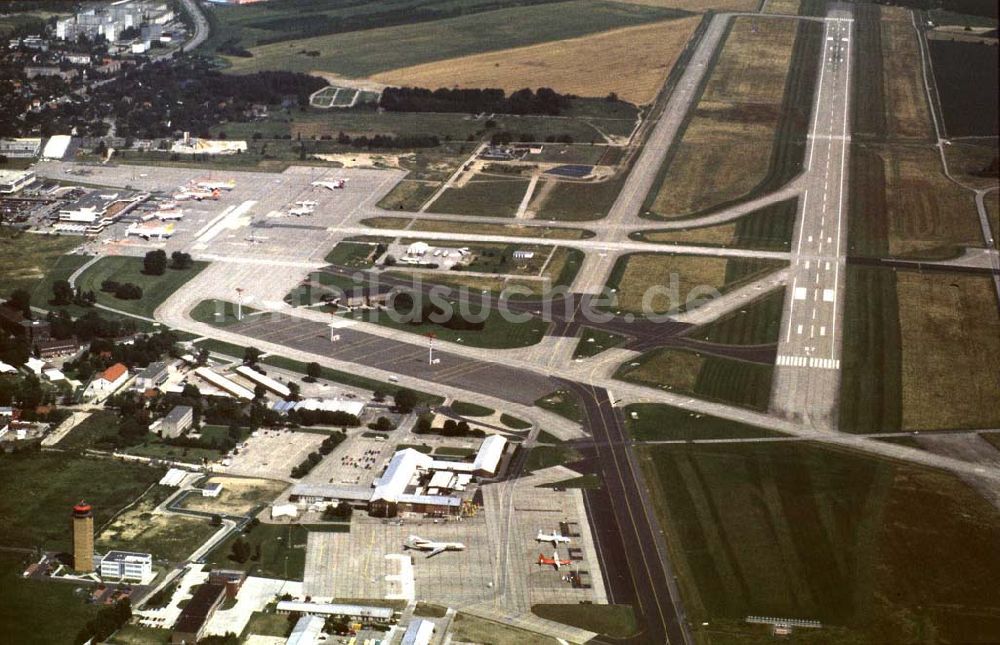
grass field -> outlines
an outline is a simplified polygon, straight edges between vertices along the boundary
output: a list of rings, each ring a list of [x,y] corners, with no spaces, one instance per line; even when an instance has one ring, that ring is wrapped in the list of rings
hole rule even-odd
[[[76,283],[81,290],[94,292],[98,303],[130,314],[148,317],[152,317],[156,307],[208,265],[204,262],[195,262],[192,268],[183,270],[167,269],[164,274],[157,276],[147,275],[142,272],[143,264],[142,258],[119,256],[107,256],[97,262],[82,273]],[[100,290],[102,281],[111,279],[123,283],[132,283],[137,285],[144,291],[140,300],[120,300],[111,295]]]
[[[896,276],[899,307],[899,320],[902,343],[902,425],[905,430],[973,427],[1000,427],[1000,372],[997,368],[996,357],[1000,356],[1000,316],[991,278],[958,274],[925,274],[912,271],[898,271]]]
[[[899,431],[902,423],[901,396],[901,345],[898,299],[896,289],[896,272],[891,270],[848,265],[845,274],[845,306],[844,310],[841,391],[839,414],[839,426],[842,431],[862,433]]]
[[[585,239],[595,236],[592,231],[574,228],[539,226],[526,226],[515,224],[497,224],[462,221],[431,220],[396,217],[375,217],[362,220],[362,224],[370,227],[394,229],[405,228],[414,231],[443,232],[460,232],[473,234],[547,238],[555,240],[566,240]]]
[[[922,64],[917,36],[910,21],[910,12],[905,8],[881,6],[881,36],[886,125],[886,135],[892,140],[915,139],[928,140],[932,134],[932,124],[923,83],[921,68]]]
[[[647,209],[658,217],[676,217],[700,211],[747,194],[764,181],[768,174],[785,96],[786,82],[796,43],[797,25],[792,21],[777,19],[757,19],[739,18],[734,21],[690,120],[665,162],[665,169],[648,199]]]
[[[578,0],[572,3],[559,3],[503,9],[428,22],[370,29],[354,32],[284,41],[250,48],[251,58],[227,57],[233,71],[244,72],[271,69],[306,72],[320,70],[350,77],[365,77],[383,71],[490,51],[495,51],[582,36],[587,34],[652,22],[678,16],[679,12],[669,9],[621,4],[596,0]]]
[[[947,135],[951,137],[979,135],[979,136],[998,135],[998,62],[995,50],[980,43],[958,42],[931,39],[929,43],[931,57]]]
[[[757,298],[746,305],[741,309],[732,311],[713,321],[689,333],[688,336],[709,342],[730,345],[758,345],[778,342],[781,323],[782,310],[785,296],[785,289],[781,288]]]
[[[462,401],[454,401],[450,406],[451,410],[456,414],[468,417],[482,417],[491,416],[496,411],[490,408],[473,403]]]
[[[368,242],[341,241],[325,257],[323,261],[351,268],[367,268],[373,265],[375,259],[376,243]]]
[[[935,259],[958,256],[964,246],[983,246],[983,240],[972,194],[947,179],[940,170],[940,160],[936,152],[931,148],[872,145],[862,146],[855,144],[852,148],[848,238],[850,255],[890,256]]]
[[[533,200],[532,207],[536,212],[536,219],[563,221],[591,221],[600,219],[606,216],[623,187],[628,169],[620,169],[615,176],[607,180],[599,182],[552,182],[547,189],[541,185],[536,191],[544,196]]]
[[[528,187],[528,180],[520,178],[501,179],[501,178],[476,178],[459,188],[449,188],[434,201],[429,210],[439,213],[494,217],[514,217]]]
[[[523,430],[531,427],[532,423],[529,422],[505,413],[502,413],[500,417],[500,422],[507,427],[517,430]]]
[[[949,169],[952,175],[965,185],[983,189],[988,189],[997,186],[999,178],[996,171],[990,173],[986,172],[994,160],[1000,156],[997,139],[979,139],[955,141],[944,147]],[[997,192],[990,193],[995,197]]]
[[[582,422],[583,416],[579,401],[575,395],[569,391],[560,389],[553,392],[535,401],[534,405],[541,408],[557,414],[575,422]],[[539,440],[542,440],[540,433]]]
[[[28,645],[47,645],[51,643],[72,643],[77,634],[97,612],[100,607],[84,603],[91,587],[45,580],[25,580],[20,576],[26,565],[25,554],[0,551],[0,589],[5,590],[0,593],[0,622],[4,630],[4,638],[7,642]]]
[[[0,545],[33,548],[39,546],[55,550],[71,548],[71,507],[83,498],[93,506],[96,527],[107,521],[121,508],[131,502],[152,483],[162,477],[163,469],[108,460],[91,459],[56,453],[22,453],[0,457],[0,490],[5,491],[0,501],[0,516],[7,518],[0,530]]]
[[[598,329],[584,328],[581,335],[572,357],[575,359],[580,358],[589,358],[599,354],[604,351],[622,344],[627,339],[620,335]]]
[[[633,235],[633,239],[657,243],[691,244],[722,247],[785,251],[790,250],[798,204],[797,198],[793,198],[763,207],[732,222],[695,228],[675,230],[646,230]]]
[[[806,642],[920,642],[929,639],[935,642],[988,642],[1000,624],[1000,599],[995,592],[995,580],[1000,571],[1000,552],[990,546],[1000,541],[1000,514],[974,491],[952,475],[797,443],[640,447],[640,458],[681,587],[687,613],[700,642],[774,642],[766,630],[742,623],[747,614],[821,620],[825,627]]]
[[[391,210],[397,210],[409,212],[418,211],[423,205],[439,188],[441,182],[405,179],[397,184],[378,204],[380,208]]]
[[[616,373],[615,378],[634,383],[760,410],[766,409],[769,402],[773,373],[773,366],[707,355],[691,351],[669,348],[659,348],[646,353],[620,367]]]
[[[626,426],[632,437],[639,441],[712,439],[747,438],[781,436],[781,433],[770,430],[689,411],[663,404],[632,404],[624,408]]]
[[[617,638],[625,638],[634,634],[639,630],[635,614],[631,605],[558,604],[536,604],[531,607],[532,613],[539,617]]]
[[[702,256],[647,253],[634,253],[620,257],[610,275],[607,286],[617,290],[617,309],[638,314],[660,314],[694,308],[704,303],[713,290],[723,293],[784,266],[781,262],[762,260],[741,260]]]
[[[452,637],[456,642],[487,643],[491,645],[520,645],[527,643],[542,645],[555,645],[560,642],[549,636],[497,622],[492,621],[459,611],[455,616],[451,624]]]
[[[229,558],[233,543],[238,539],[238,535],[231,536],[206,556],[209,563],[221,568],[236,569],[247,571],[249,575],[296,580],[302,580],[305,566],[305,547],[308,535],[307,529],[298,524],[284,525],[259,524],[245,537],[255,551],[260,545],[260,558],[242,563],[237,562]]]
[[[466,330],[452,329],[430,322],[415,324],[394,321],[386,312],[374,311],[359,311],[347,316],[395,329],[425,336],[429,333],[434,333],[439,340],[458,343],[473,347],[497,349],[505,349],[530,346],[538,343],[544,335],[549,325],[540,318],[532,317],[524,322],[516,322],[505,319],[500,310],[491,307],[485,319],[483,328],[478,330]],[[471,313],[478,315],[481,311],[473,307]]]
[[[45,309],[51,307],[50,302],[53,296],[52,285],[59,280],[67,280],[73,272],[90,260],[90,256],[73,254],[67,254],[55,258],[48,264],[43,277],[35,282],[31,290],[31,305]]]
[[[189,510],[211,513],[223,513],[233,515],[246,515],[259,506],[272,501],[289,485],[285,482],[263,479],[255,479],[215,476],[208,479],[202,486],[212,483],[220,483],[224,486],[218,497],[205,497],[201,495],[188,495],[180,506]]]
[[[3,268],[3,279],[0,285],[0,297],[8,296],[13,290],[21,288],[31,291],[50,272],[59,267],[68,266],[75,260],[75,256],[68,256],[65,260],[62,256],[81,244],[82,239],[75,236],[40,235],[20,232],[5,226],[0,226],[0,264]],[[51,296],[51,282],[48,282],[49,288],[47,293],[34,304],[43,306]]]
[[[106,643],[109,645],[149,645],[166,644],[170,642],[170,630],[163,628],[156,628],[146,627],[135,624],[128,624],[116,632]]]
[[[509,92],[526,87],[549,87],[559,92],[592,97],[602,97],[614,92],[623,100],[639,105],[651,103],[701,18],[691,17],[614,30],[597,34],[536,45],[463,57],[392,70],[375,75],[373,80],[392,85],[412,85],[424,87],[499,87]]]
[[[208,519],[201,519],[172,515],[152,514],[154,507],[174,491],[154,489],[137,505],[116,518],[112,524],[95,536],[95,549],[102,552],[127,545],[129,550],[152,553],[154,559],[175,562],[184,561],[220,528],[211,526]]]

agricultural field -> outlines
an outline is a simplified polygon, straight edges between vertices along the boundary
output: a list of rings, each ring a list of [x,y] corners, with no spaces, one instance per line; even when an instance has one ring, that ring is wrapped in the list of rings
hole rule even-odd
[[[874,145],[852,145],[848,242],[849,254],[880,257],[889,256],[934,259],[954,257],[960,254],[965,246],[982,247],[984,243],[972,193],[956,185],[942,174],[938,153],[931,148]]]
[[[430,210],[437,213],[492,217],[514,217],[525,194],[529,183],[527,179],[513,178],[488,177],[480,175],[463,186],[448,188],[431,205]]]
[[[208,513],[221,513],[233,515],[247,515],[255,508],[273,500],[289,485],[285,482],[261,479],[214,476],[199,485],[203,487],[213,483],[219,483],[224,486],[218,497],[204,497],[199,494],[188,495],[181,505],[184,509]]]
[[[768,629],[743,623],[748,614],[821,620],[822,631],[802,634],[803,642],[917,642],[931,632],[939,642],[989,642],[1000,623],[1000,599],[995,592],[995,579],[1000,572],[1000,552],[990,546],[1000,540],[1000,514],[973,489],[952,475],[799,442],[762,444],[640,446],[639,455],[681,587],[686,609],[699,642],[772,642]]]
[[[627,429],[633,438],[639,441],[673,440],[682,441],[702,439],[731,439],[782,436],[778,432],[685,410],[664,404],[631,404],[624,408]]]
[[[200,519],[175,515],[167,515],[153,512],[155,507],[176,491],[158,486],[145,495],[140,502],[120,515],[109,525],[100,530],[95,537],[95,549],[101,552],[113,549],[120,549],[127,545],[128,550],[151,553],[155,559],[176,562],[184,561],[199,547],[220,529],[211,525],[208,519]]]
[[[653,218],[675,218],[700,212],[748,197],[769,185],[778,185],[791,178],[801,167],[809,119],[821,31],[817,25],[780,19],[739,18],[734,20],[693,113],[688,118],[679,142],[674,144],[646,201],[646,216]]]
[[[270,69],[305,72],[320,71],[346,77],[369,77],[379,72],[491,51],[503,50],[570,38],[678,17],[684,13],[671,9],[623,4],[597,0],[575,0],[570,3],[557,3],[508,8],[438,20],[295,39],[248,47],[251,56],[225,56],[231,70],[238,73]],[[295,24],[302,24],[302,17],[295,17]],[[413,22],[412,15],[404,18],[406,22]]]
[[[26,644],[71,643],[89,619],[95,616],[100,607],[84,602],[89,595],[87,586],[43,580],[24,579],[21,575],[28,562],[37,561],[23,553],[0,551],[0,624],[4,624],[4,640],[11,643]],[[66,514],[67,528],[70,522]]]
[[[621,366],[615,374],[617,379],[670,391],[765,411],[769,402],[773,372],[773,366],[708,355],[692,351],[670,348],[659,348],[646,353],[632,361]]]
[[[750,302],[741,309],[735,310],[687,334],[687,336],[707,342],[728,345],[758,345],[778,343],[782,312],[786,289],[782,288],[770,292]]]
[[[21,288],[31,291],[51,272],[57,267],[67,267],[75,262],[76,256],[63,256],[81,244],[82,239],[75,236],[55,236],[26,233],[4,226],[0,226],[0,266],[4,266],[4,279],[0,287],[0,297],[9,296],[12,291]],[[51,285],[49,290],[40,301],[46,302],[51,296]]]
[[[607,287],[615,290],[618,310],[641,314],[660,314],[694,308],[716,293],[723,293],[744,283],[752,281],[784,266],[781,262],[765,260],[731,259],[707,256],[679,255],[652,253],[634,253],[620,257],[615,265],[608,280]]]
[[[195,262],[191,268],[179,270],[167,268],[163,275],[148,275],[143,272],[143,258],[107,255],[82,273],[76,282],[77,287],[85,291],[94,291],[98,303],[129,314],[151,317],[158,306],[188,281],[197,275],[208,264],[203,262]],[[121,283],[134,283],[142,289],[142,298],[137,300],[121,300],[108,293],[101,292],[101,282],[111,279]]]
[[[614,92],[622,99],[638,106],[652,102],[701,18],[691,16],[683,18],[616,30],[554,42],[451,59],[386,71],[375,75],[372,80],[391,85],[412,85],[424,87],[498,87],[510,92],[526,87],[550,87],[558,92],[591,97],[602,97]]]
[[[72,506],[83,498],[93,506],[96,527],[107,521],[120,509],[134,500],[139,494],[163,475],[163,469],[102,459],[93,459],[55,453],[21,453],[0,457],[0,487],[5,493],[0,500],[0,513],[6,520],[0,529],[0,545],[12,547],[61,549],[68,550],[71,545],[70,513]]]
[[[947,136],[996,136],[998,132],[998,78],[1000,74],[996,47],[979,43],[951,41],[934,39],[929,41],[931,57]]]
[[[656,243],[690,244],[734,248],[786,251],[790,250],[798,204],[797,197],[765,206],[734,221],[726,223],[687,229],[667,230],[648,230],[633,234],[632,239]]]

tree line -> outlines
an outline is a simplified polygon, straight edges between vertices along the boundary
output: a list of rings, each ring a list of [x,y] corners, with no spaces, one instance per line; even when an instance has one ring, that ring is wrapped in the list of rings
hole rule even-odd
[[[540,88],[535,91],[527,88],[516,91],[507,96],[504,90],[495,88],[479,89],[460,89],[440,88],[434,91],[426,88],[404,87],[400,88],[390,87],[383,90],[379,106],[388,111],[411,112],[434,112],[493,113],[528,115],[558,115],[569,106],[572,96],[560,94],[549,88]]]

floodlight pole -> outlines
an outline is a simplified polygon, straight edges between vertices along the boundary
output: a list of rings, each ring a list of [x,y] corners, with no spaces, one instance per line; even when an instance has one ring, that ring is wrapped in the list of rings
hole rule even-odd
[[[433,365],[433,352],[435,335],[431,333],[432,334],[428,334],[429,341],[428,352],[428,365]]]
[[[236,288],[237,294],[237,321],[242,321],[242,310],[243,296],[244,288]]]

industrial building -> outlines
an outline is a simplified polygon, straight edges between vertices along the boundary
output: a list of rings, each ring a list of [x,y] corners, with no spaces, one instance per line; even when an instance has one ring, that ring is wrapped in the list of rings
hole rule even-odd
[[[144,391],[157,388],[167,380],[169,372],[169,363],[161,361],[151,363],[136,375],[133,385],[133,389],[141,392]]]
[[[0,194],[5,194],[10,195],[18,192],[35,180],[35,175],[34,171],[28,170],[0,170]]]
[[[94,538],[92,506],[82,501],[73,507],[72,517],[73,533],[73,569],[79,572],[94,572],[94,550],[93,546]]]
[[[37,157],[41,151],[41,138],[5,138],[0,140],[0,155],[10,158],[30,158]]]
[[[200,367],[194,370],[194,374],[209,384],[225,393],[234,397],[249,400],[254,399],[254,392],[243,386],[205,367]]]
[[[143,581],[152,577],[152,555],[147,553],[137,553],[121,551],[109,551],[100,561],[100,574],[102,578],[107,579]]]
[[[184,405],[177,405],[169,411],[167,415],[161,420],[160,427],[160,433],[163,438],[177,438],[193,425],[193,407]]]
[[[272,405],[272,409],[278,412],[285,413],[291,410],[323,411],[330,412],[343,412],[357,416],[361,414],[365,407],[365,403],[355,400],[333,399],[320,399],[310,398],[297,401],[278,401]]]

